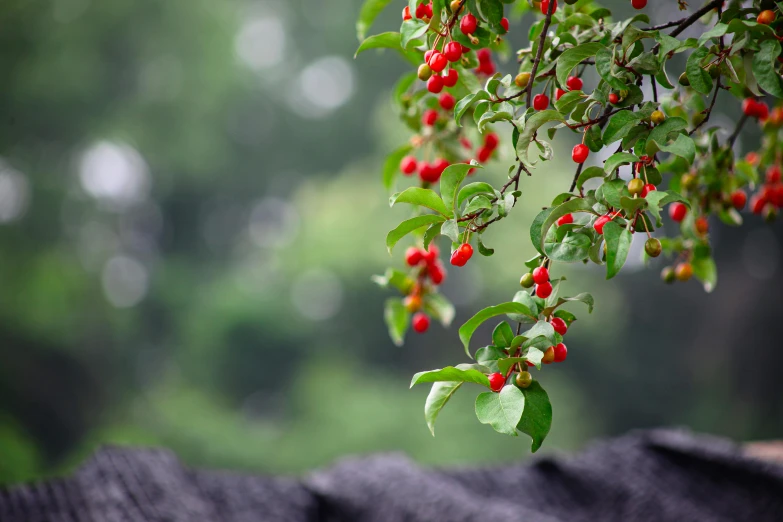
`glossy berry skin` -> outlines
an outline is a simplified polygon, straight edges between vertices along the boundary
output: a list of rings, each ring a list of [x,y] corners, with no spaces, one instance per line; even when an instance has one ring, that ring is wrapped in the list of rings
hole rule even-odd
[[[440,93],[444,87],[444,83],[443,79],[440,75],[434,74],[427,80],[427,90],[434,94]]]
[[[412,17],[408,6],[407,6],[403,9],[402,14],[403,21],[407,21],[411,19]]]
[[[565,90],[558,88],[555,91],[555,100],[558,101],[566,92]]]
[[[618,94],[614,93],[610,93],[608,96],[608,100],[610,104],[615,105],[619,103],[620,99]]]
[[[416,171],[418,166],[416,158],[412,156],[405,156],[401,161],[400,165],[400,169],[403,174],[407,175],[411,175]]]
[[[747,202],[747,196],[745,192],[739,189],[732,192],[730,197],[732,205],[736,210],[742,210],[745,206]]]
[[[547,348],[541,361],[544,364],[551,364],[555,359],[555,347],[553,346],[549,346],[551,347]]]
[[[488,148],[493,150],[497,147],[499,143],[499,139],[497,134],[493,133],[490,133],[485,136],[484,141],[484,146]]]
[[[570,213],[563,216],[556,221],[557,225],[560,226],[567,224],[573,223],[573,215]]]
[[[629,192],[632,196],[634,195],[641,194],[644,188],[644,184],[643,180],[638,178],[633,178],[628,183],[628,188]]]
[[[650,183],[646,184],[645,184],[640,194],[641,197],[646,197],[650,192],[655,191],[656,191],[656,186]]]
[[[683,262],[678,264],[675,268],[674,273],[677,280],[681,281],[685,281],[689,280],[692,276],[693,272],[691,264],[687,262]]]
[[[582,90],[583,86],[583,82],[581,78],[574,76],[570,76],[567,80],[566,84],[569,91],[575,91]]]
[[[446,44],[443,49],[443,54],[449,62],[454,62],[459,61],[462,55],[462,45],[455,41],[453,41]]]
[[[632,0],[631,4],[634,8],[635,9],[639,10],[644,8],[647,4],[647,0]]]
[[[655,110],[651,115],[651,120],[653,124],[658,125],[664,122],[666,118],[665,114],[661,111],[659,110]]]
[[[509,31],[509,20],[505,17],[503,17],[500,22],[501,27],[503,28],[506,33]]]
[[[533,99],[533,106],[535,110],[540,111],[546,110],[549,105],[549,99],[546,95],[542,94],[537,94]]]
[[[531,75],[529,72],[522,72],[516,76],[514,81],[517,86],[522,89],[526,88],[529,82]]]
[[[417,74],[418,78],[422,81],[426,81],[433,75],[431,68],[425,63],[418,66]]]
[[[550,0],[542,0],[542,1],[540,5],[541,13],[545,15],[548,13],[549,8]],[[553,0],[553,2],[552,13],[556,12],[557,8],[557,0]]]
[[[761,214],[768,202],[766,198],[761,194],[757,194],[751,198],[751,212],[754,214]]]
[[[765,10],[760,12],[757,18],[757,23],[765,25],[771,24],[775,19],[775,13],[770,10]]]
[[[437,172],[439,177],[442,175],[446,168],[450,166],[450,162],[447,160],[443,158],[438,158],[433,165],[433,167]]]
[[[493,149],[483,146],[477,150],[477,159],[481,164],[487,161],[492,157]]]
[[[447,58],[439,51],[434,50],[427,61],[427,63],[434,72],[438,73],[444,70],[448,64]]]
[[[655,238],[648,238],[645,243],[645,251],[647,255],[654,258],[659,256],[662,250],[662,246],[659,240]]]
[[[459,75],[456,69],[449,69],[446,75],[442,76],[444,86],[449,87],[454,87],[458,81]]]
[[[530,373],[526,371],[524,371],[517,374],[515,378],[515,382],[518,387],[525,389],[529,387],[532,383],[533,379]]]
[[[567,354],[567,347],[562,343],[558,343],[554,348],[554,359],[553,357],[554,362],[559,363],[565,361]]]
[[[414,330],[418,333],[423,333],[427,331],[429,327],[430,323],[430,318],[425,314],[421,312],[417,312],[412,319],[412,326]]]
[[[421,250],[415,247],[411,247],[406,250],[405,259],[407,265],[412,267],[416,266],[421,263],[424,259],[423,254]]]
[[[679,202],[675,202],[669,206],[669,215],[672,220],[676,222],[682,222],[687,214],[688,209],[684,204]]]
[[[464,243],[453,252],[450,261],[452,265],[461,267],[465,265],[470,258],[472,257],[473,253],[473,249],[471,245],[467,243]]]
[[[708,232],[709,228],[709,224],[707,220],[704,216],[700,216],[695,220],[694,225],[696,230],[699,235],[704,235]]]
[[[449,111],[453,109],[455,105],[455,98],[451,94],[447,93],[443,93],[439,98],[439,104],[443,110]]]
[[[586,145],[582,144],[577,144],[572,150],[572,160],[576,163],[580,164],[585,162],[589,154],[589,149]]]
[[[767,169],[765,178],[767,184],[773,184],[777,183],[781,181],[781,170],[780,166],[776,165],[772,165]]]
[[[521,276],[520,281],[520,285],[525,288],[530,288],[535,284],[531,273],[526,273]]]
[[[460,29],[462,33],[466,35],[471,34],[475,32],[477,28],[477,19],[472,14],[468,13],[460,19]]]
[[[438,114],[436,110],[432,109],[428,109],[423,113],[422,118],[422,123],[427,126],[431,126],[435,124],[438,118]]]
[[[603,234],[603,228],[611,219],[608,215],[604,215],[602,216],[601,216],[597,219],[596,220],[593,225],[594,228],[598,234]]]
[[[566,334],[568,327],[565,321],[558,317],[553,317],[550,322],[555,331],[562,336]]]
[[[494,392],[500,392],[502,388],[503,388],[505,384],[505,380],[504,376],[500,373],[493,373],[487,376],[490,384],[490,389]]]
[[[550,296],[553,290],[551,283],[547,282],[542,284],[538,284],[536,287],[536,296],[540,298],[544,299]]]
[[[756,105],[756,101],[752,98],[747,98],[743,100],[742,107],[743,113],[747,116],[753,117],[755,114]]]
[[[441,285],[445,278],[445,271],[442,266],[440,262],[436,262],[427,265],[427,272],[430,279],[434,285]]]
[[[546,267],[536,267],[532,272],[533,281],[537,284],[543,284],[549,282],[550,276]]]

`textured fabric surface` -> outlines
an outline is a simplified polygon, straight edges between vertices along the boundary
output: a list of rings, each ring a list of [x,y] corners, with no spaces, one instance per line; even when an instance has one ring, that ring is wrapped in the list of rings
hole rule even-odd
[[[224,522],[289,521],[465,522],[494,520],[527,522],[700,521],[783,522],[783,466],[745,456],[737,445],[722,439],[680,431],[658,430],[643,432],[595,443],[577,455],[535,458],[524,464],[482,468],[436,469],[423,467],[400,455],[382,455],[344,459],[334,465],[302,477],[268,477],[190,469],[182,465],[172,453],[162,450],[107,448],[97,453],[69,478],[0,490],[0,522],[93,522],[150,521],[171,522],[216,521]]]

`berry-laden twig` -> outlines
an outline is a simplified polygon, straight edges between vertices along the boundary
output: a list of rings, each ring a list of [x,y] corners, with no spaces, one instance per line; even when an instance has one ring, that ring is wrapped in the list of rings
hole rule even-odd
[[[671,258],[660,274],[666,283],[698,279],[709,292],[718,281],[710,243],[711,214],[726,222],[741,225],[744,210],[773,221],[783,204],[781,173],[783,106],[769,101],[782,95],[778,12],[750,7],[723,10],[723,0],[711,0],[684,18],[643,28],[634,19],[612,22],[604,15],[593,24],[565,26],[564,21],[601,12],[595,3],[567,1],[558,12],[557,0],[542,0],[533,28],[534,40],[516,53],[517,62],[504,63],[506,33],[516,30],[503,13],[513,3],[501,0],[436,2],[411,1],[403,8],[402,29],[364,39],[358,51],[390,46],[419,64],[415,75],[406,76],[394,89],[397,112],[412,134],[410,141],[391,154],[383,170],[392,205],[408,204],[413,212],[385,237],[388,251],[410,236],[415,243],[405,254],[407,270],[391,269],[374,281],[401,294],[388,299],[384,315],[392,340],[401,345],[408,329],[424,334],[434,320],[449,327],[455,310],[439,289],[447,274],[435,243],[444,235],[450,243],[450,270],[460,270],[495,251],[483,242],[484,232],[509,218],[526,189],[523,178],[546,173],[552,159],[568,147],[576,166],[569,190],[548,203],[534,200],[535,194],[525,191],[525,204],[542,209],[530,224],[533,256],[525,262],[519,282],[523,290],[512,294],[508,301],[481,309],[458,329],[467,362],[415,374],[412,384],[433,383],[425,408],[425,419],[433,432],[436,417],[455,391],[475,385],[485,388],[476,398],[477,419],[504,434],[526,433],[533,439],[532,451],[539,449],[550,428],[553,410],[540,378],[545,366],[564,362],[569,351],[563,341],[582,305],[591,313],[594,303],[590,293],[575,293],[561,275],[565,263],[588,263],[602,268],[608,280],[621,272],[637,234],[643,234],[645,259]],[[743,114],[726,140],[721,129],[708,125],[722,89],[733,96],[755,93],[726,109]],[[743,157],[735,156],[735,142],[748,123],[758,123],[764,139]],[[697,46],[677,37],[714,10],[717,15]],[[475,350],[474,334],[484,322],[496,321],[490,342]],[[505,157],[515,159],[501,182],[487,166]],[[360,27],[369,27],[378,11],[375,2],[363,11]],[[665,219],[680,227],[677,236],[663,237],[661,228]],[[672,77],[678,62],[670,61],[677,54],[684,54],[685,72]],[[747,31],[746,20],[751,11],[763,29]],[[634,9],[646,9],[647,0],[629,0]],[[572,137],[568,146],[559,140],[565,133]],[[576,345],[571,358],[583,357]],[[556,25],[555,39],[547,33]]]

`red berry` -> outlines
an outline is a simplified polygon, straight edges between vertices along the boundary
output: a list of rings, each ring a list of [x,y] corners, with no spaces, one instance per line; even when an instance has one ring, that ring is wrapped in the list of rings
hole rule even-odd
[[[471,245],[467,243],[464,243],[454,251],[451,257],[450,261],[452,265],[459,266],[464,266],[471,257],[473,253],[473,249]]]
[[[755,112],[756,112],[756,116],[759,120],[763,122],[768,118],[769,114],[769,109],[765,102],[757,101]]]
[[[490,133],[485,136],[484,141],[484,146],[489,149],[493,150],[497,147],[499,143],[499,139],[496,133]]]
[[[747,201],[747,196],[745,192],[739,189],[732,192],[731,196],[731,201],[734,208],[738,210],[742,210],[745,206]]]
[[[425,5],[425,13],[427,17],[432,18],[433,14],[433,5],[431,0],[429,3]]]
[[[432,244],[428,246],[428,250],[423,250],[422,253],[424,261],[428,264],[434,263],[437,259],[439,254],[439,250],[436,245]]]
[[[542,284],[538,284],[536,287],[536,295],[540,298],[546,298],[550,296],[553,290],[551,283],[547,282]]]
[[[421,250],[415,247],[411,247],[407,249],[405,256],[407,265],[412,267],[417,265],[423,261],[423,254]]]
[[[554,350],[555,350],[554,346],[550,346],[550,347],[546,349],[542,358],[541,361],[544,364],[550,364],[554,362],[555,354]]]
[[[491,61],[491,54],[490,50],[486,48],[482,48],[477,51],[477,60],[481,63],[486,63],[490,61]]]
[[[454,108],[455,104],[455,98],[451,94],[447,93],[442,93],[439,99],[439,104],[444,110],[448,111]]]
[[[426,15],[427,17],[427,5],[422,3],[417,6],[415,13],[416,17],[420,19],[425,17]]]
[[[603,215],[595,220],[593,227],[598,234],[603,234],[603,229],[606,223],[612,220],[608,215]]]
[[[437,172],[438,178],[440,177],[448,166],[450,166],[450,162],[443,158],[438,158],[433,165],[433,167]]]
[[[463,136],[459,140],[463,148],[468,149],[468,150],[472,149],[472,145],[471,141],[467,138]]]
[[[553,317],[550,322],[556,332],[562,336],[566,334],[568,327],[565,321],[558,317]]]
[[[419,176],[422,181],[428,182],[432,183],[437,181],[440,177],[440,173],[437,168],[433,165],[429,164],[425,162],[421,162],[419,169]]]
[[[477,73],[482,74],[489,76],[493,75],[496,71],[495,66],[491,61],[485,61],[487,62],[480,63],[479,67],[475,70]]]
[[[557,88],[555,91],[555,99],[556,101],[560,99],[565,93],[566,91],[562,90],[564,89]]]
[[[569,91],[573,91],[582,90],[583,86],[583,82],[581,78],[573,76],[568,77],[566,84]]]
[[[567,347],[562,343],[558,343],[554,348],[554,362],[562,362],[566,359],[567,355]]]
[[[468,13],[460,19],[460,29],[462,33],[466,35],[471,34],[475,32],[477,28],[477,20],[472,14]]]
[[[573,161],[580,164],[585,162],[589,154],[589,149],[586,145],[582,144],[577,144],[572,151],[572,157]]]
[[[533,279],[536,284],[543,284],[549,282],[550,276],[546,267],[540,266],[542,267],[536,267],[532,272]]]
[[[669,215],[672,220],[676,222],[682,222],[686,215],[688,210],[684,203],[676,202],[669,206]]]
[[[570,213],[563,216],[557,220],[557,225],[561,226],[562,225],[573,223],[573,217]]]
[[[533,99],[533,106],[536,111],[541,111],[546,110],[549,105],[549,98],[544,94],[537,94]]]
[[[779,182],[770,187],[770,191],[771,193],[769,198],[775,207],[779,208],[783,208],[783,183]]]
[[[441,92],[444,86],[444,80],[440,75],[434,74],[427,80],[427,88],[429,92],[436,94]]]
[[[407,6],[403,9],[402,14],[403,21],[407,21],[411,19],[412,17],[408,6]]]
[[[422,333],[426,332],[429,327],[430,323],[430,319],[425,313],[419,312],[414,315],[412,321],[412,326],[414,330],[418,333]]]
[[[747,162],[754,165],[758,163],[759,159],[759,156],[757,152],[755,152],[751,151],[746,154],[745,159]]]
[[[541,12],[546,15],[548,13],[550,0],[542,0],[541,4],[540,5]],[[552,13],[554,13],[557,9],[557,0],[554,0],[554,3],[552,9]]]
[[[455,62],[461,59],[462,51],[462,45],[455,41],[453,41],[446,44],[443,49],[443,54],[449,62]]]
[[[415,157],[411,156],[405,156],[401,161],[400,166],[400,170],[406,175],[410,175],[417,170],[417,161]]]
[[[761,11],[757,17],[757,23],[765,25],[768,25],[774,22],[776,16],[773,10],[765,10]]]
[[[639,10],[644,8],[647,4],[647,0],[632,0],[632,5],[635,9]]]
[[[445,271],[441,263],[437,261],[427,265],[427,269],[428,275],[430,279],[434,285],[440,285],[444,281],[445,277]]]
[[[743,100],[742,107],[743,113],[747,116],[751,116],[751,117],[755,116],[756,103],[755,99],[751,98],[746,98]]]
[[[766,174],[766,183],[771,184],[777,183],[777,182],[781,181],[781,170],[780,166],[776,165],[772,165],[767,169]]]
[[[608,96],[608,100],[610,104],[615,105],[620,102],[619,95],[615,93],[610,93]]]
[[[435,124],[438,118],[438,114],[436,110],[432,109],[428,109],[423,113],[422,118],[422,122],[424,125],[431,126]]]
[[[477,159],[480,163],[484,163],[488,161],[492,155],[493,150],[485,146],[482,147],[477,150]]]
[[[493,392],[499,392],[503,388],[505,384],[505,380],[504,376],[500,373],[493,373],[488,376],[489,384],[490,382],[490,387]]]
[[[694,221],[694,226],[698,234],[703,235],[707,233],[709,229],[709,225],[708,221],[704,216],[700,216]]]
[[[444,70],[448,64],[448,60],[440,51],[434,50],[429,58],[426,63],[429,65],[433,72],[438,73]]]
[[[503,17],[500,22],[501,27],[503,28],[506,33],[509,31],[509,22],[507,18],[505,17]]]
[[[641,197],[644,197],[651,192],[656,190],[656,186],[650,183],[646,184],[645,184],[641,193]]]
[[[444,86],[448,87],[452,87],[456,85],[457,81],[458,81],[459,75],[456,69],[450,69],[445,76],[442,77],[443,82]]]
[[[751,198],[751,209],[752,213],[757,214],[761,214],[764,208],[768,202],[764,195],[760,194],[757,194]]]

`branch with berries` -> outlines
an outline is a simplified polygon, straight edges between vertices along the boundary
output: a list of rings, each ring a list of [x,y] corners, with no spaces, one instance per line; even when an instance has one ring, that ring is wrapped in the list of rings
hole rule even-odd
[[[520,289],[508,301],[482,309],[460,327],[458,334],[468,362],[416,374],[411,384],[432,383],[425,405],[425,419],[433,434],[435,420],[452,395],[466,383],[486,387],[476,398],[477,419],[506,435],[528,434],[536,451],[550,430],[553,408],[540,381],[544,365],[564,362],[569,354],[563,338],[577,318],[571,307],[583,305],[591,313],[594,303],[590,293],[570,293],[557,263],[584,263],[602,266],[608,280],[623,269],[636,234],[643,234],[645,261],[664,255],[672,261],[660,274],[666,283],[697,278],[709,292],[718,282],[710,241],[711,216],[728,226],[741,226],[750,192],[750,211],[772,222],[782,206],[783,106],[771,100],[783,98],[780,7],[711,0],[681,19],[654,26],[643,12],[625,20],[613,20],[610,11],[589,0],[567,0],[561,9],[555,0],[528,3],[517,0],[409,0],[403,8],[401,30],[365,37],[365,33],[389,0],[365,0],[357,26],[361,42],[357,54],[377,48],[393,48],[416,69],[404,75],[392,89],[397,114],[413,135],[409,141],[390,154],[383,168],[383,184],[391,193],[390,206],[409,205],[410,215],[385,237],[390,254],[399,241],[414,239],[405,254],[405,269],[392,268],[374,281],[401,294],[386,301],[385,318],[392,340],[401,345],[408,329],[424,334],[433,318],[448,328],[455,315],[452,304],[438,291],[447,274],[435,242],[444,235],[450,243],[449,263],[457,270],[473,259],[474,249],[484,257],[495,252],[482,241],[484,232],[509,218],[524,189],[524,177],[543,173],[556,153],[552,141],[559,134],[576,135],[571,157],[576,167],[568,189],[554,198],[532,221],[529,234],[536,254],[524,263]],[[512,29],[508,17],[535,16],[526,47],[512,52],[504,36]],[[743,114],[731,134],[713,123],[711,116],[720,102],[741,108]],[[758,125],[764,138],[740,157],[736,142],[749,122]],[[500,157],[514,157],[503,182],[481,169]],[[474,350],[473,335],[485,321],[498,321],[488,343]],[[667,237],[661,233],[665,218],[678,226],[678,234]],[[707,25],[696,37],[683,37],[695,23]],[[633,9],[645,9],[647,0],[631,0]],[[516,56],[514,64],[498,63],[506,56]],[[606,150],[599,162],[589,157]],[[515,68],[506,75],[496,70]]]

